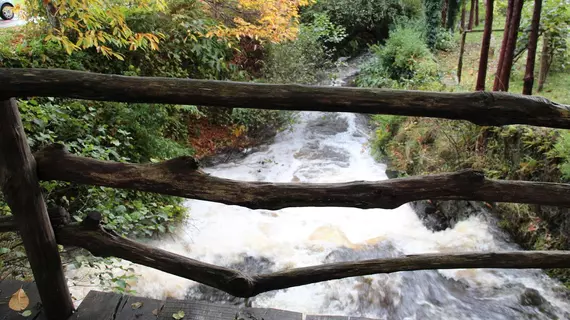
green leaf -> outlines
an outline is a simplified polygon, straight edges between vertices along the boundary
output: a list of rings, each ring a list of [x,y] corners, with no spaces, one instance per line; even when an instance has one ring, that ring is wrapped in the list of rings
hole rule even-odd
[[[11,251],[9,248],[7,248],[1,247],[0,250],[0,254],[5,254]]]
[[[136,302],[131,304],[132,309],[138,309],[144,304],[141,302]]]
[[[185,315],[184,311],[181,310],[179,311],[178,312],[173,314],[172,317],[173,318],[177,320],[183,319]]]
[[[30,310],[26,310],[20,314],[24,317],[29,317],[32,313],[32,311]]]

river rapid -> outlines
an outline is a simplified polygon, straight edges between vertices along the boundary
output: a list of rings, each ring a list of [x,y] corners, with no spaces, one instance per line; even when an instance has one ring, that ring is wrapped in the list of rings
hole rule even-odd
[[[453,228],[438,232],[428,230],[408,204],[393,210],[322,207],[289,208],[275,211],[256,210],[189,199],[185,204],[190,210],[190,216],[173,236],[149,243],[154,246],[202,261],[235,268],[253,273],[260,273],[324,263],[401,256],[405,254],[512,250],[519,249],[495,226],[496,222],[489,213],[484,212],[457,223]],[[261,294],[246,303],[251,306],[278,308],[310,314],[339,315],[385,319],[570,319],[570,301],[567,291],[539,270],[459,269],[450,270],[404,272],[343,279]],[[347,113],[301,112],[292,128],[278,134],[272,143],[242,159],[205,169],[207,173],[219,177],[249,181],[284,182],[342,182],[358,180],[373,181],[387,179],[385,164],[377,163],[370,155],[368,144],[370,131],[365,116]],[[137,295],[161,299],[167,297],[204,300],[242,305],[247,302],[203,285],[142,266],[134,266],[137,279],[129,283]],[[338,69],[338,79],[331,85],[340,85],[357,71],[358,60]],[[78,279],[93,271],[87,267],[76,269],[68,267],[67,277]],[[72,293],[80,299],[87,291],[97,287],[71,286]]]

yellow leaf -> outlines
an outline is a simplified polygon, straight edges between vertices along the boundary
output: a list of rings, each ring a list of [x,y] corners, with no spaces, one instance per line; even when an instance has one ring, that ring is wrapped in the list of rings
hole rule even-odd
[[[13,294],[9,302],[9,308],[15,311],[20,312],[26,309],[29,304],[29,299],[27,295],[24,290],[20,288],[20,289]]]

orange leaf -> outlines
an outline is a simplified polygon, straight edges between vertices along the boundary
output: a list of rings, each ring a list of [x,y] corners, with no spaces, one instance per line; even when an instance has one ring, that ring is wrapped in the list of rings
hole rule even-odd
[[[9,308],[15,311],[20,312],[26,309],[26,308],[29,304],[29,299],[27,295],[24,290],[20,288],[20,289],[13,294],[9,302]]]

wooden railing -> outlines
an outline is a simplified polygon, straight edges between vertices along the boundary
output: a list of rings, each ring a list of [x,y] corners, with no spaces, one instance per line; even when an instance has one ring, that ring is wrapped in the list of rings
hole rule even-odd
[[[428,269],[481,268],[570,268],[570,251],[531,251],[488,253],[425,254],[297,268],[269,274],[251,275],[239,271],[205,263],[136,242],[120,236],[101,225],[101,214],[92,211],[82,223],[71,223],[68,213],[60,207],[47,211],[38,180],[54,180],[159,193],[253,208],[276,209],[298,206],[346,206],[362,208],[394,208],[411,201],[426,199],[531,203],[558,206],[570,206],[570,184],[486,179],[482,172],[470,170],[452,173],[370,182],[361,181],[327,184],[247,182],[212,177],[200,170],[197,161],[189,156],[153,164],[130,164],[96,160],[69,154],[62,145],[52,145],[32,155],[26,141],[15,97],[40,96],[130,102],[191,104],[231,107],[344,112],[379,113],[467,120],[482,125],[526,124],[570,129],[570,106],[554,103],[547,99],[493,92],[451,93],[257,84],[177,79],[128,77],[59,70],[23,69],[0,69],[0,183],[14,218],[0,218],[0,232],[17,230],[21,234],[45,310],[50,319],[66,319],[73,311],[56,244],[82,247],[99,256],[114,256],[190,279],[241,297],[250,297],[263,292],[353,276]]]

